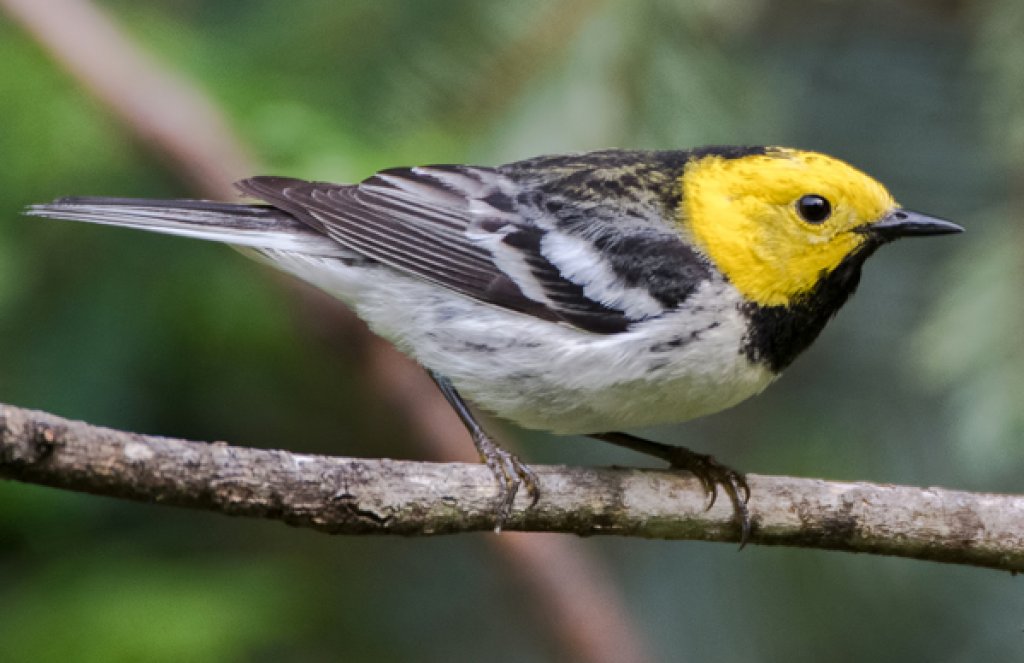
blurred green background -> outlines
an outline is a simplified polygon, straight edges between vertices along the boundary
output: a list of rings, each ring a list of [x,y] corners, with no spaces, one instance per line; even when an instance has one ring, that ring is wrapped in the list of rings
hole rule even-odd
[[[542,153],[610,147],[673,148],[713,143],[780,144],[831,152],[878,176],[906,206],[960,221],[970,232],[958,238],[897,244],[870,260],[859,293],[807,354],[767,393],[725,413],[660,433],[752,472],[1024,493],[1024,228],[1024,5],[1016,0],[940,1],[477,2],[126,0],[99,3],[163,62],[201,83],[272,173],[349,181],[388,166],[444,162],[499,163]],[[0,401],[135,431],[347,455],[425,457],[387,407],[360,383],[360,357],[318,335],[282,278],[222,247],[172,238],[18,217],[22,206],[65,195],[190,196],[180,177],[136,141],[0,13],[0,298]],[[526,594],[480,535],[430,539],[332,537],[260,522],[73,494],[0,482],[0,659],[7,661],[532,661],[568,660]],[[1024,646],[1024,596],[1019,580],[998,572],[885,558],[789,549],[593,538],[584,542],[603,562],[656,661],[1017,661]],[[584,464],[646,462],[595,443],[520,433],[527,460]]]

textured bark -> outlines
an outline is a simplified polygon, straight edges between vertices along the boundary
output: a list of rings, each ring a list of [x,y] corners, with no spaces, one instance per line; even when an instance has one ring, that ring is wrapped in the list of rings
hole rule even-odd
[[[496,489],[489,471],[481,465],[329,457],[189,441],[122,432],[5,405],[0,406],[0,477],[108,496],[216,511],[231,515],[273,519],[334,534],[380,534],[427,535],[491,530]],[[1024,570],[1024,497],[861,483],[846,483],[784,477],[750,476],[753,543],[875,553],[1017,571]],[[738,534],[726,499],[707,511],[699,482],[686,473],[657,470],[534,466],[543,490],[539,503],[531,509],[523,496],[505,529],[569,533],[581,535],[612,534],[649,538],[735,541]]]

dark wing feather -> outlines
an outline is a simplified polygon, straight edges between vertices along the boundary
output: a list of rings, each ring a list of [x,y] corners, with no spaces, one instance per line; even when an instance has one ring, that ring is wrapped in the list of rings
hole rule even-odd
[[[502,189],[513,185],[494,170],[456,166],[385,170],[357,185],[341,185],[275,177],[255,177],[238,183],[240,190],[283,210],[320,231],[344,247],[393,268],[485,302],[551,320],[562,320],[589,331],[608,334],[626,329],[633,320],[624,313],[587,297],[582,286],[568,279],[541,252],[541,240],[545,231],[515,213],[512,200]],[[495,250],[515,252],[524,268],[512,274],[495,260]]]

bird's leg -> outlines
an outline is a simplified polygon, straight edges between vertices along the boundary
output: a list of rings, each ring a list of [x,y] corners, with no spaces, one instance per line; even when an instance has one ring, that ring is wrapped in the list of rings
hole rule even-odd
[[[747,503],[751,494],[744,475],[717,461],[710,455],[700,454],[683,447],[651,441],[621,432],[589,434],[588,436],[661,459],[669,463],[672,468],[688,470],[700,480],[707,496],[709,510],[715,503],[719,485],[724,490],[732,502],[737,522],[740,527],[740,544],[742,549],[749,537],[751,527]]]
[[[448,378],[434,371],[428,371],[447,401],[455,411],[467,429],[482,460],[490,469],[498,483],[499,493],[499,502],[496,517],[495,531],[499,533],[510,514],[515,497],[521,485],[525,485],[527,492],[532,499],[531,506],[535,505],[540,495],[538,480],[534,472],[515,455],[501,447],[488,435],[477,421],[467,404],[456,390]]]

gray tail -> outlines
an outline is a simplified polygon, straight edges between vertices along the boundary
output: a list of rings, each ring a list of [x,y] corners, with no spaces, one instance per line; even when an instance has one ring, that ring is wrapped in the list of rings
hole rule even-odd
[[[29,206],[25,215],[133,228],[159,233],[189,237],[258,249],[286,251],[315,255],[340,255],[341,247],[321,233],[284,212],[271,206],[227,203],[196,200],[161,200],[99,197],[70,197],[56,200],[51,203]]]

